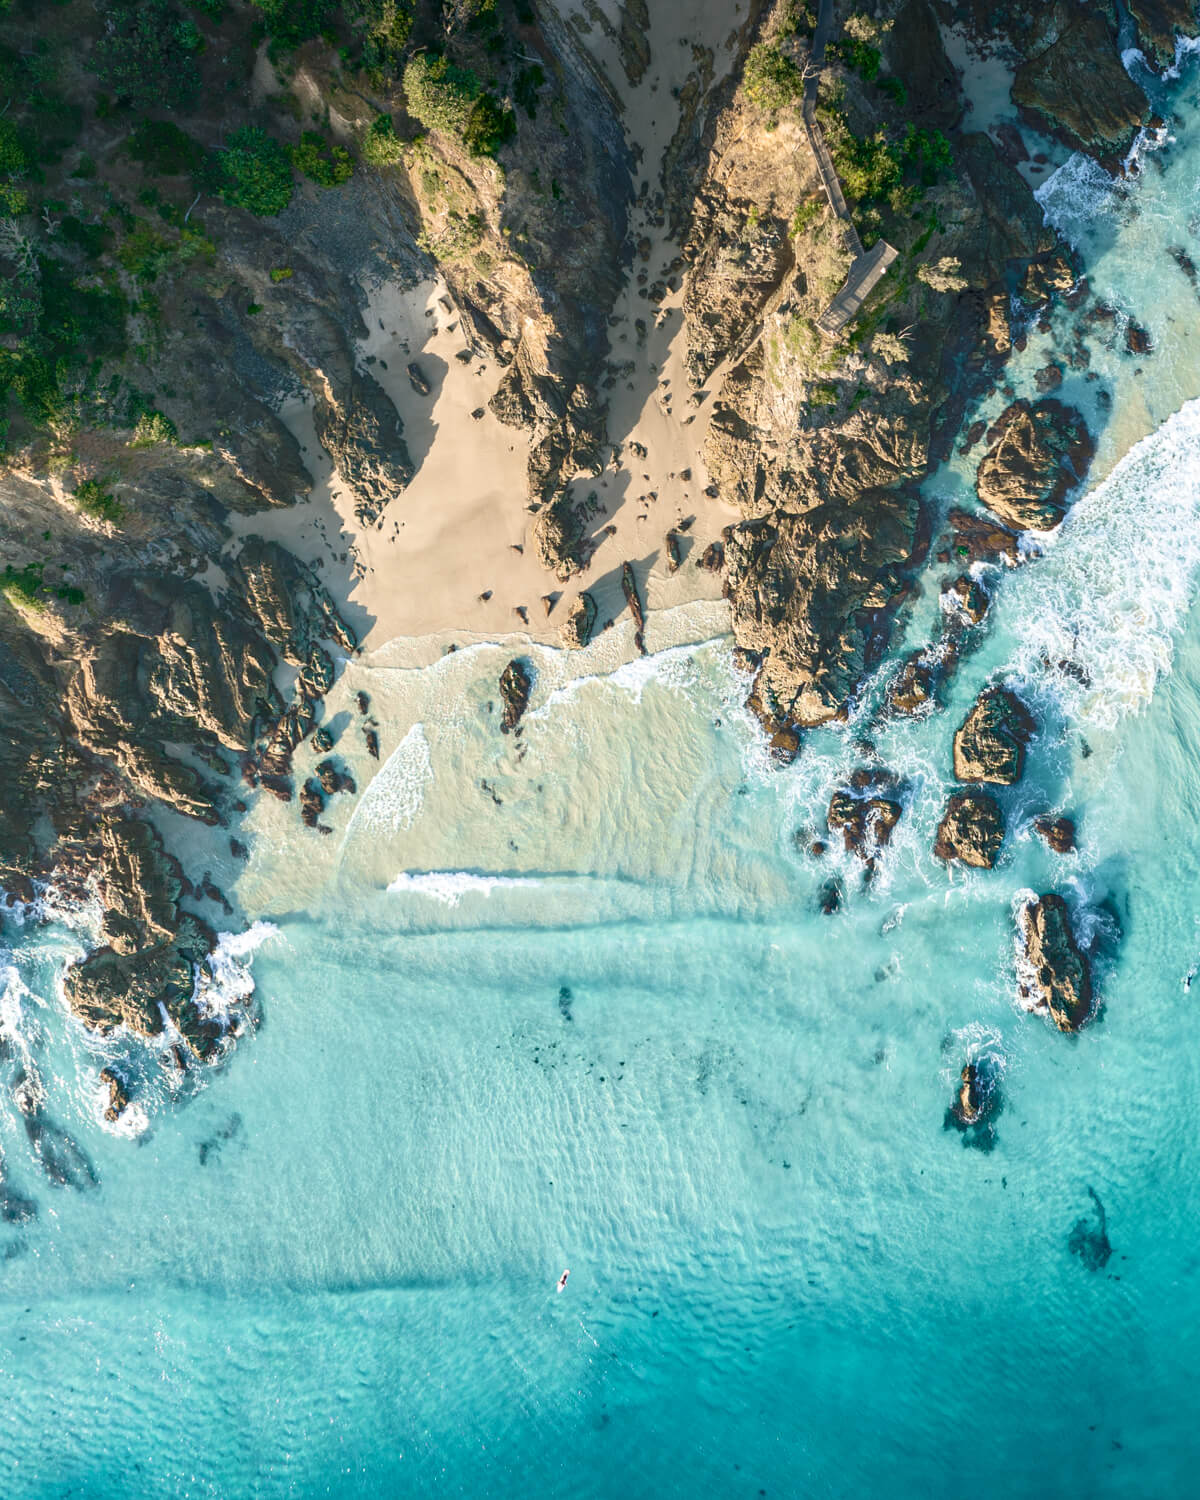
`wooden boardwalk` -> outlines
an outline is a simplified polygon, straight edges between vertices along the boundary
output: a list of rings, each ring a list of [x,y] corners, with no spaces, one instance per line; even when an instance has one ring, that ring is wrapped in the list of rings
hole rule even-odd
[[[882,278],[899,253],[882,239],[869,252],[865,251],[853,221],[830,153],[815,114],[820,74],[833,17],[833,0],[820,0],[819,11],[806,73],[802,112],[807,133],[828,202],[843,227],[846,246],[853,258],[846,282],[817,322],[818,329],[827,338],[836,338],[858,311],[866,297]]]

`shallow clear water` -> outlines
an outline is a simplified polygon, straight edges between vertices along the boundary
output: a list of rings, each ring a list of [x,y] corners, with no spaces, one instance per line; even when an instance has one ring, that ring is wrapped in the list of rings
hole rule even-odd
[[[651,660],[622,666],[619,630],[575,658],[537,649],[534,703],[520,744],[498,734],[496,680],[509,652],[479,645],[422,668],[405,642],[347,666],[329,706],[361,791],[330,806],[334,836],[316,840],[275,802],[252,810],[253,859],[241,872],[187,831],[257,928],[226,944],[214,995],[254,994],[264,1020],[202,1084],[168,1085],[147,1053],[138,1114],[120,1134],[103,1126],[95,1072],[106,1051],[65,1018],[55,978],[82,940],[68,923],[12,925],[0,1025],[11,1049],[46,1078],[50,1113],[88,1150],[98,1189],[56,1190],[41,1176],[13,1108],[0,1114],[9,1186],[39,1199],[36,1222],[0,1231],[0,1492],[7,1496],[857,1496],[865,1493],[1141,1496],[1188,1492],[1200,1450],[1192,1385],[1200,1344],[1197,988],[1185,984],[1200,957],[1195,809],[1200,803],[1200,616],[1192,609],[1200,554],[1200,407],[1195,338],[1200,302],[1165,250],[1188,241],[1200,186],[1195,67],[1180,81],[1174,142],[1149,155],[1133,189],[1069,182],[1071,209],[1103,191],[1109,227],[1079,235],[1093,285],[1152,330],[1159,350],[1140,362],[1095,342],[1092,381],[1068,376],[1099,429],[1098,483],[1034,564],[990,582],[998,600],[980,648],[963,662],[944,713],[903,725],[876,716],[891,663],[867,687],[849,725],[813,734],[791,769],[767,763],[710,606],[651,619]],[[996,872],[948,873],[928,852],[949,784],[951,733],[981,684],[997,672],[1023,685],[1042,722],[1023,784],[1003,794],[1011,834]],[[1102,1016],[1079,1038],[1063,1037],[1018,1006],[1012,911],[1024,891],[1060,888],[1097,931]],[[805,853],[865,734],[906,784],[904,815],[871,887],[849,856]],[[987,1054],[999,1069],[1004,1103],[992,1152],[969,1149],[942,1121],[962,1061]],[[1079,818],[1080,852],[1055,857],[1029,831],[1034,815],[1054,808]],[[1079,1220],[1094,1220],[1101,1201],[1113,1256],[1094,1271],[1068,1245]],[[357,753],[353,693],[369,690],[385,744],[380,768]],[[938,609],[935,568],[897,652],[925,640]],[[1013,368],[1022,389],[1068,323],[1062,313]],[[843,911],[819,916],[818,890],[834,871],[847,883]],[[959,457],[929,487],[944,502],[970,484]]]

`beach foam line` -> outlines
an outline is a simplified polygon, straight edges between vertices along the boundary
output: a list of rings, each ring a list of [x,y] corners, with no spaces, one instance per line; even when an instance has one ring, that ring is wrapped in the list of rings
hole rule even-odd
[[[364,791],[347,825],[342,842],[344,848],[355,832],[362,830],[385,835],[400,832],[412,826],[423,806],[427,789],[434,779],[429,742],[422,722],[413,724]]]
[[[416,894],[435,900],[449,907],[457,907],[466,895],[473,894],[489,898],[497,889],[538,888],[543,883],[539,880],[527,877],[492,875],[466,871],[442,871],[414,872],[406,871],[399,874],[386,886],[389,894]]]

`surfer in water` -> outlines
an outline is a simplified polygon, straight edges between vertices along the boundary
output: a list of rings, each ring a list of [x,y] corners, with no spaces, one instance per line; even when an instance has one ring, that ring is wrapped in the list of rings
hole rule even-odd
[[[565,1269],[557,1282],[556,1289],[557,1293],[562,1293],[566,1287],[569,1275],[569,1269]]]

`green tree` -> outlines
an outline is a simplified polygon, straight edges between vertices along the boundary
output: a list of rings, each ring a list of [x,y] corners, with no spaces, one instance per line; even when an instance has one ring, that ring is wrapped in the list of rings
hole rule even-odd
[[[766,114],[776,114],[801,96],[803,91],[803,77],[796,64],[777,47],[764,43],[758,43],[747,56],[743,77],[745,92],[752,103]]]
[[[265,29],[271,38],[287,46],[297,46],[319,35],[330,25],[338,8],[335,0],[251,0],[262,13]]]
[[[218,153],[218,191],[225,201],[259,216],[272,216],[280,213],[289,205],[293,191],[292,165],[286,148],[259,127],[243,127],[228,137],[226,149]]]
[[[462,138],[474,105],[481,92],[480,82],[473,70],[452,65],[444,56],[434,57],[423,53],[412,57],[404,69],[403,84],[409,111],[427,129],[441,131]]]
[[[490,93],[484,93],[472,106],[463,131],[463,141],[472,156],[494,155],[499,148],[516,134],[516,120],[512,111],[504,109],[496,98]]]
[[[191,104],[198,92],[200,79],[196,58],[205,43],[194,22],[182,14],[172,0],[108,0],[100,10],[105,28],[94,53],[96,71],[118,99],[142,108]]]
[[[364,133],[360,146],[363,159],[372,166],[394,165],[403,158],[403,144],[396,135],[391,115],[381,113]]]
[[[329,188],[341,185],[353,175],[353,162],[348,152],[341,146],[327,143],[322,135],[315,131],[305,131],[298,146],[291,148],[290,153],[293,165],[301,172],[319,185]]]

